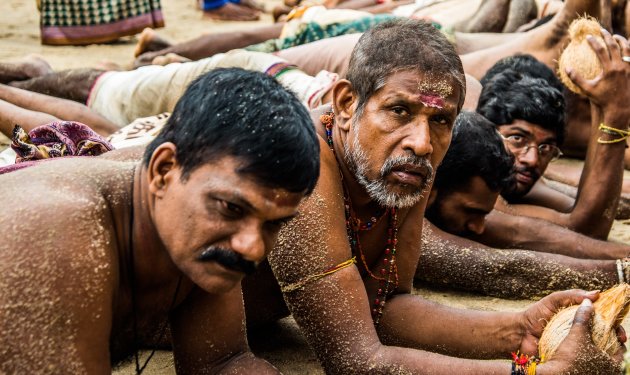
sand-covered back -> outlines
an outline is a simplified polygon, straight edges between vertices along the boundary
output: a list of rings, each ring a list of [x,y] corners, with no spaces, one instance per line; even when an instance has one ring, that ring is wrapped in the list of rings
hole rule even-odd
[[[44,57],[57,70],[82,67],[93,67],[106,59],[122,65],[130,66],[133,59],[134,38],[130,37],[111,44],[80,47],[62,47],[42,46],[39,41],[39,17],[35,0],[1,0],[0,5],[0,62],[15,60],[27,54],[35,53]],[[266,358],[287,374],[324,374],[292,318],[287,318],[265,331],[252,335],[250,343],[256,353]],[[271,23],[271,17],[265,14],[259,22],[220,22],[203,18],[201,12],[195,9],[195,0],[162,0],[163,10],[166,22],[166,28],[160,30],[160,34],[174,41],[182,41],[204,33],[233,30]],[[415,292],[427,298],[460,308],[471,308],[485,310],[508,310],[512,311],[524,309],[531,301],[501,299],[445,290],[433,291],[419,287]],[[145,374],[174,374],[171,352],[159,352],[151,361]],[[617,222],[610,237],[630,242],[630,228],[626,222]],[[134,366],[130,364],[117,370],[115,374],[134,374]],[[280,1],[266,1],[266,6],[270,7]],[[626,322],[626,331],[630,328]],[[510,353],[505,353],[506,360]]]

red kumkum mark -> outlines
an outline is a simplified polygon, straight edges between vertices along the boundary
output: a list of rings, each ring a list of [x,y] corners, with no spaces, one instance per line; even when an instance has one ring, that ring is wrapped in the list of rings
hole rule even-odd
[[[434,108],[443,109],[445,104],[445,103],[444,99],[440,96],[433,94],[419,94],[419,99],[422,103],[425,106]]]

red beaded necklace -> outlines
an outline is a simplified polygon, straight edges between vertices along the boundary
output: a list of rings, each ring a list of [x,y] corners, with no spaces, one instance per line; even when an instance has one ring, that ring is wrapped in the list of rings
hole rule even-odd
[[[346,228],[348,237],[353,255],[358,252],[363,265],[369,276],[376,280],[380,283],[377,295],[372,305],[371,310],[372,317],[375,325],[379,324],[386,301],[387,297],[396,290],[399,284],[398,273],[396,261],[397,231],[397,208],[384,209],[383,213],[372,217],[367,223],[362,224],[360,220],[353,215],[352,205],[342,176],[343,194],[346,222]],[[380,276],[372,273],[368,265],[360,244],[359,237],[359,232],[370,230],[385,216],[388,216],[388,237],[385,248],[382,268],[380,270]],[[328,144],[336,158],[333,144],[332,131],[334,120],[334,112],[328,112],[320,116],[320,120],[324,125]]]

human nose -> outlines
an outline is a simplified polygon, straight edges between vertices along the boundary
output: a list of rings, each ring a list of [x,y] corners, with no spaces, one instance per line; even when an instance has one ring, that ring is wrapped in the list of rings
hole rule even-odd
[[[433,150],[431,143],[431,137],[429,128],[429,124],[423,121],[421,125],[416,127],[412,127],[412,129],[410,133],[406,135],[402,142],[402,147],[404,150],[408,150],[412,152],[417,156],[422,156],[431,154]]]
[[[231,241],[232,249],[241,255],[244,259],[255,262],[259,262],[263,260],[266,251],[262,231],[262,227],[252,220],[248,222],[244,223],[240,226],[238,231],[232,236]]]
[[[482,218],[476,218],[472,220],[467,223],[467,228],[469,231],[478,235],[482,234],[485,228],[485,217],[480,217]]]
[[[518,161],[529,166],[535,166],[538,164],[539,158],[538,147],[531,145],[527,145],[520,153],[518,157]]]

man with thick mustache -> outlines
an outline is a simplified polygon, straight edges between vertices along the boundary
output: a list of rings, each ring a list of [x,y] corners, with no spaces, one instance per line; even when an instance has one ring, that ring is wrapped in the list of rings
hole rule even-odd
[[[177,374],[278,374],[278,370],[264,360],[254,357],[247,346],[240,281],[251,273],[273,247],[282,224],[294,217],[301,199],[315,187],[319,171],[319,147],[309,114],[296,97],[268,75],[239,69],[219,69],[203,75],[189,86],[159,136],[146,148],[143,161],[119,161],[115,151],[100,157],[58,158],[0,176],[2,191],[7,198],[0,214],[0,260],[0,374],[110,374],[113,365],[135,355],[136,374],[141,374],[151,357],[139,358],[138,349],[162,342],[170,330]]]
[[[461,61],[448,41],[429,24],[414,20],[395,20],[375,27],[362,36],[353,51],[347,78],[334,85],[332,106],[316,116],[315,126],[320,137],[321,159],[320,179],[313,193],[301,206],[301,214],[281,231],[277,245],[268,258],[270,268],[262,267],[252,279],[245,279],[244,288],[248,323],[281,315],[284,301],[328,374],[509,374],[512,365],[506,361],[483,361],[478,359],[507,358],[510,352],[536,353],[536,343],[545,323],[561,306],[582,303],[571,331],[557,356],[538,366],[538,374],[583,373],[615,374],[620,370],[616,361],[593,346],[587,329],[591,311],[590,303],[598,294],[575,290],[555,293],[534,304],[523,313],[485,312],[454,309],[432,303],[411,294],[413,277],[419,259],[423,216],[434,171],[446,153],[451,137],[452,126],[464,100],[465,80]],[[271,283],[272,270],[278,285]]]

